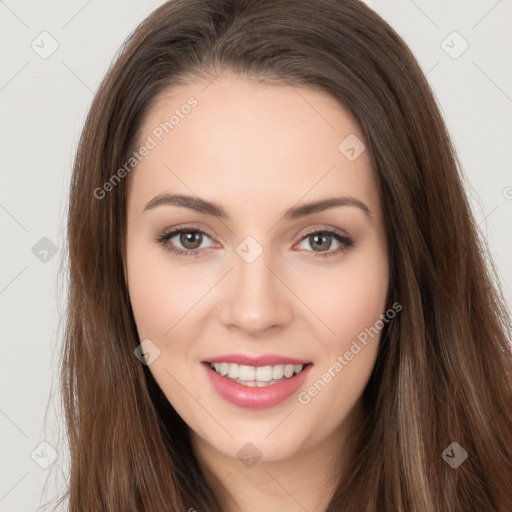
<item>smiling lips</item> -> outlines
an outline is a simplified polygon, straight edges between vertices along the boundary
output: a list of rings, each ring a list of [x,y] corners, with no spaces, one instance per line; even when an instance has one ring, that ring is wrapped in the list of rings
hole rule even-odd
[[[267,408],[279,404],[295,392],[303,383],[309,373],[312,364],[305,361],[281,356],[266,355],[257,357],[235,354],[210,358],[202,363],[206,371],[211,384],[222,397],[231,403],[240,407],[259,409]]]

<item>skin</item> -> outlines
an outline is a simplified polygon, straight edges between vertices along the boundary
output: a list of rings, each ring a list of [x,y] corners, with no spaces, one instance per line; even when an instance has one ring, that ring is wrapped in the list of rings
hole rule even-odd
[[[207,478],[228,512],[325,510],[335,486],[330,477],[339,469],[335,461],[350,441],[349,428],[358,428],[361,396],[374,366],[380,340],[376,335],[308,404],[301,404],[295,394],[277,406],[259,410],[238,407],[224,400],[212,387],[200,362],[210,357],[230,353],[287,355],[313,362],[313,367],[301,391],[309,389],[349,348],[359,333],[375,323],[385,311],[389,274],[384,223],[375,177],[367,150],[351,162],[338,149],[339,144],[351,133],[364,140],[355,120],[331,96],[315,90],[257,83],[226,74],[207,84],[198,82],[173,88],[161,95],[148,113],[139,133],[141,142],[193,95],[199,103],[138,165],[129,177],[125,271],[140,340],[151,339],[161,353],[148,367],[166,396],[189,427],[194,451],[200,463],[213,471]],[[163,192],[194,195],[220,204],[230,216],[224,220],[177,205],[165,205],[144,211],[147,202]],[[371,214],[353,206],[340,206],[293,220],[280,219],[287,208],[335,196],[348,196],[365,203]],[[200,257],[175,255],[155,240],[164,231],[190,224],[208,234],[196,243],[178,235],[166,243],[177,248],[204,251]],[[336,253],[341,244],[334,238],[316,241],[305,235],[314,228],[334,229],[353,238],[354,246]],[[248,264],[235,250],[248,235],[254,238],[264,251],[254,262]],[[256,446],[262,458],[251,468],[242,463],[236,453],[249,442]],[[325,258],[313,256],[322,251],[331,255]]]

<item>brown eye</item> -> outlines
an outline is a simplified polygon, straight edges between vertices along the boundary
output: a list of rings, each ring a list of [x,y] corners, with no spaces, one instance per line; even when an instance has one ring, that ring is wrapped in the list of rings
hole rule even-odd
[[[309,235],[308,239],[311,247],[314,249],[317,249],[321,251],[328,250],[331,245],[333,237],[328,234],[312,234],[314,235]]]
[[[200,247],[206,239],[211,239],[209,235],[198,229],[186,228],[179,228],[158,237],[155,240],[172,253],[177,255],[190,256],[201,256],[208,247]]]
[[[190,250],[194,250],[199,248],[201,244],[203,238],[203,234],[198,231],[183,231],[179,236],[179,240],[180,244],[184,247],[184,249]]]
[[[322,230],[318,230],[308,233],[302,238],[301,243],[307,242],[310,249],[308,252],[313,252],[313,256],[327,257],[344,251],[354,246],[354,241],[349,237],[333,231],[324,229]],[[333,242],[335,242],[339,245],[333,249],[331,247]]]

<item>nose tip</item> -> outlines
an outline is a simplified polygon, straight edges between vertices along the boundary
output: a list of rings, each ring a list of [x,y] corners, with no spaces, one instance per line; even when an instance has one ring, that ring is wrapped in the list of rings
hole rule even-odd
[[[248,335],[254,336],[273,331],[288,324],[291,320],[292,316],[289,291],[276,276],[275,272],[271,269],[265,257],[261,255],[250,263],[241,257],[236,268],[226,286],[227,299],[224,303],[221,316],[225,325],[238,327]],[[250,245],[252,241],[248,241],[248,253],[255,248]]]

